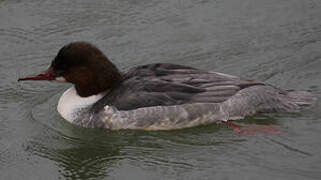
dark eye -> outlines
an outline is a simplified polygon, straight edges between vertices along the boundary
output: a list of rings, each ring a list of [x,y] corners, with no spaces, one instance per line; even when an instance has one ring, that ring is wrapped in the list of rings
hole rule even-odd
[[[60,63],[62,64],[59,64],[58,69],[65,71],[67,71],[68,67],[68,65],[64,63]]]
[[[65,72],[65,71],[57,69],[54,69],[54,74],[57,76],[62,76]]]
[[[64,62],[60,60],[56,58],[55,58],[51,65],[53,68],[54,73],[58,76],[60,76],[67,72],[69,68],[68,64],[64,63],[62,63]]]

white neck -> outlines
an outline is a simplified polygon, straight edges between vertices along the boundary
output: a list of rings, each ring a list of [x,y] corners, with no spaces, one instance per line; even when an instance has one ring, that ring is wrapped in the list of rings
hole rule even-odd
[[[100,99],[105,96],[106,92],[103,92],[96,95],[94,95],[87,97],[80,97],[77,93],[75,88],[71,87],[63,93],[59,100],[57,108],[58,111],[63,118],[70,122],[72,122],[78,117],[76,117],[78,110],[88,107],[92,105]]]

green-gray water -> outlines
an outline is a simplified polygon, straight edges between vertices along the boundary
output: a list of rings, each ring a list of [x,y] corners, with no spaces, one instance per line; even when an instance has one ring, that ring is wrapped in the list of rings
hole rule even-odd
[[[105,0],[79,1],[35,0],[0,0],[0,74],[1,78],[0,91],[0,179],[117,179],[121,180],[132,179],[205,179],[269,179],[321,179],[321,105],[321,0],[226,0]],[[319,99],[313,108],[301,113],[261,115],[248,118],[238,124],[264,123],[271,124],[282,132],[278,135],[268,134],[239,135],[223,125],[212,125],[172,131],[113,131],[81,128],[70,124],[61,118],[56,110],[57,101],[64,90],[68,88],[68,84],[44,82],[16,82],[19,76],[39,72],[47,67],[59,48],[70,42],[80,40],[88,41],[98,46],[122,70],[133,66],[157,62],[170,62],[265,81],[289,89],[308,90],[314,93]]]

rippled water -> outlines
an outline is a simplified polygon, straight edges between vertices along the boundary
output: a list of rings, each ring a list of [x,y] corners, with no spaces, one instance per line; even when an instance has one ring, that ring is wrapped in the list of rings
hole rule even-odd
[[[321,1],[317,0],[231,0],[227,1],[217,0],[126,0],[90,1],[24,0],[0,0],[0,81],[0,179],[191,179],[321,179],[321,142],[320,138],[321,126]],[[161,62],[177,63],[269,82],[285,88],[311,91],[320,99],[313,108],[302,113],[258,115],[237,123],[242,124],[267,123],[280,130],[282,134],[258,134],[240,135],[223,125],[212,125],[172,131],[113,131],[81,128],[70,124],[62,119],[56,111],[57,100],[63,91],[71,85],[43,82],[33,82],[17,83],[17,77],[45,69],[60,47],[69,42],[78,40],[88,41],[97,45],[122,69],[146,63]]]

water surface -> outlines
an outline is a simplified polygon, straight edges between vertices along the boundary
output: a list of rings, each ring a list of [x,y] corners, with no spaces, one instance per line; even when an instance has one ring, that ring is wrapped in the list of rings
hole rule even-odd
[[[321,145],[320,136],[321,128],[320,101],[311,109],[301,113],[260,115],[250,117],[237,123],[242,124],[264,123],[271,124],[282,132],[278,135],[268,134],[239,135],[223,125],[212,125],[172,131],[113,131],[81,128],[70,124],[61,118],[56,111],[57,101],[63,91],[68,88],[68,84],[44,82],[31,82],[17,83],[18,77],[45,69],[60,47],[72,41],[89,41],[98,46],[121,70],[146,63],[163,62],[176,63],[268,82],[289,89],[309,90],[321,99],[321,1],[315,0],[231,0],[227,1],[187,0],[121,0],[93,1],[24,0],[0,0],[0,74],[1,80],[0,91],[0,179],[173,179],[321,179]]]

